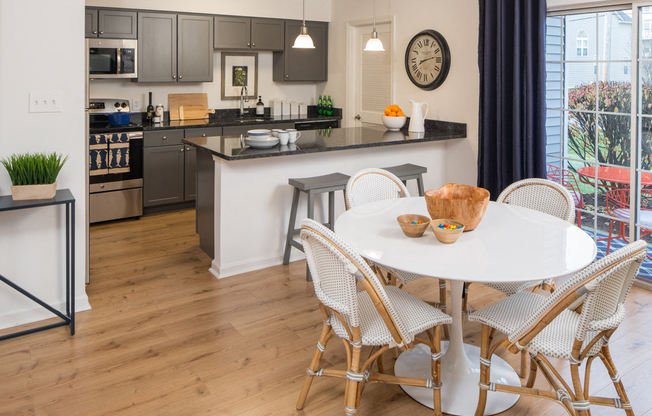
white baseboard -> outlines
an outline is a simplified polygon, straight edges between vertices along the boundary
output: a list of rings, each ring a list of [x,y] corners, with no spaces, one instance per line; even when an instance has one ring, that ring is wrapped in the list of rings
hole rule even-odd
[[[58,317],[46,309],[36,304],[33,305],[35,306],[18,311],[13,311],[0,315],[0,329],[4,329],[40,321],[56,317]],[[85,294],[83,295],[76,296],[75,301],[75,313],[92,309]],[[52,307],[60,311],[65,311],[65,300],[51,304]]]
[[[208,271],[219,279],[266,268],[283,264],[283,253],[278,253],[273,255],[251,259],[245,262],[238,262],[223,266],[219,265],[214,259],[211,263],[211,267]],[[293,250],[290,257],[290,262],[305,259],[305,254],[297,250]]]

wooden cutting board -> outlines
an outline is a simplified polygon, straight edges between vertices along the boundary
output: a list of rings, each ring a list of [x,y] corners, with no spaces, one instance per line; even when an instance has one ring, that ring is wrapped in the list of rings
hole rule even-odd
[[[193,93],[189,94],[168,94],[168,104],[170,120],[180,120],[179,109],[180,106],[203,106],[204,108],[208,108],[207,97],[207,93]]]
[[[182,120],[201,119],[205,118],[209,114],[215,113],[215,110],[210,110],[203,106],[193,105],[183,105],[179,107],[179,119]]]

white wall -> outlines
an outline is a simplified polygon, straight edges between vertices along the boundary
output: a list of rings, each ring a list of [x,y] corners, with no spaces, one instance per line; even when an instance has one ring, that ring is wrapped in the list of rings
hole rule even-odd
[[[69,188],[76,198],[76,273],[77,310],[89,309],[84,289],[85,269],[86,180],[84,79],[83,0],[32,0],[28,1],[0,0],[0,158],[5,158],[12,154],[33,151],[59,152],[71,156],[58,177],[58,188]],[[65,232],[63,218],[65,210],[62,206],[0,213],[0,274],[46,301],[56,305],[65,300],[64,276],[65,268]],[[4,285],[0,283],[0,329],[54,316]],[[30,91],[61,91],[62,113],[28,113],[28,99]],[[0,167],[0,195],[9,195],[11,183],[4,167]]]
[[[455,1],[437,0],[426,1],[408,0],[401,1],[379,0],[375,3],[377,16],[393,16],[395,21],[394,34],[392,75],[394,84],[394,100],[408,116],[411,108],[409,100],[429,103],[429,112],[427,118],[463,123],[467,124],[467,139],[451,141],[446,147],[446,173],[442,183],[453,182],[476,185],[477,142],[478,128],[479,74],[477,60],[478,28],[478,0],[459,0]],[[432,91],[424,91],[410,83],[404,68],[405,48],[413,36],[425,29],[435,29],[447,39],[451,52],[452,62],[449,74],[443,85]],[[324,92],[342,98],[346,96],[346,66],[347,22],[372,18],[373,0],[360,0],[353,2],[346,0],[332,0],[329,54],[329,81],[318,88],[317,94]],[[343,122],[350,123],[350,119]]]
[[[236,15],[290,19],[302,19],[302,0],[288,0],[271,2],[266,0],[249,0],[245,2],[226,0],[189,0],[181,2],[172,0],[153,1],[149,0],[87,0],[85,5],[102,7],[159,10],[193,13]],[[168,94],[185,93],[207,93],[209,108],[234,108],[239,106],[239,101],[220,99],[221,82],[221,52],[214,51],[214,79],[212,83],[153,83],[133,83],[127,80],[92,80],[90,93],[92,98],[116,98],[139,99],[144,105],[140,111],[144,111],[148,98],[148,92],[153,92],[154,105],[161,103],[168,109]],[[317,83],[276,83],[272,81],[272,52],[259,52],[258,95],[262,96],[266,106],[272,98],[287,99],[316,105]],[[306,0],[306,20],[329,21],[331,16],[331,1]],[[255,101],[250,101],[249,105],[255,108]]]

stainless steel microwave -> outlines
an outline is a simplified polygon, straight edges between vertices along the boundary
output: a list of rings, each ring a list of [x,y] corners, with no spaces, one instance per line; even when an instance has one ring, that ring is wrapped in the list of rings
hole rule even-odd
[[[137,78],[137,40],[129,39],[87,39],[89,78]]]

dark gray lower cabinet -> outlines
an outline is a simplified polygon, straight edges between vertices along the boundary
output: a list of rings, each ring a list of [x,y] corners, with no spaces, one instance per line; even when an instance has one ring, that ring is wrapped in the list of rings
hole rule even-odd
[[[185,171],[184,167],[185,153],[185,145],[176,145],[172,146],[161,146],[144,148],[144,207],[166,204],[175,203],[184,201],[184,181]]]
[[[148,131],[144,133],[144,207],[147,207],[193,201],[196,197],[196,149],[181,143],[184,133],[182,129],[166,130]]]

